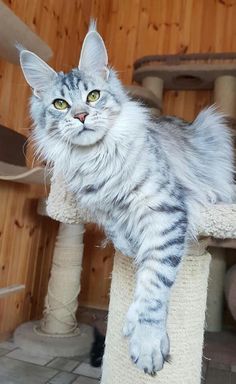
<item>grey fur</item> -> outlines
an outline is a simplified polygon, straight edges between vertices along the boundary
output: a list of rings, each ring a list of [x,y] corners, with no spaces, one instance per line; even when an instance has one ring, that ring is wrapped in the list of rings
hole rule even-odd
[[[35,124],[34,137],[38,153],[52,165],[55,173],[63,174],[69,188],[75,195],[80,205],[89,211],[95,222],[102,226],[116,248],[128,256],[133,257],[137,266],[137,283],[133,302],[129,309],[123,333],[129,338],[131,358],[138,367],[147,373],[152,374],[161,369],[169,354],[169,340],[166,330],[166,324],[170,289],[174,282],[189,240],[195,236],[201,206],[220,201],[231,202],[233,187],[233,153],[231,135],[221,115],[212,107],[201,112],[193,122],[189,123],[173,117],[152,118],[148,110],[138,103],[130,100],[114,71],[107,67],[107,56],[104,44],[100,36],[94,29],[94,24],[87,35],[83,46],[79,69],[72,70],[69,74],[56,73],[29,51],[21,51],[21,63],[26,79],[33,89],[34,94],[31,100],[31,113]],[[59,111],[54,108],[53,101],[58,98],[66,100],[70,107],[65,111]],[[93,103],[85,100],[92,90],[100,90],[100,99]],[[84,123],[78,120],[75,115],[83,112],[88,114]]]

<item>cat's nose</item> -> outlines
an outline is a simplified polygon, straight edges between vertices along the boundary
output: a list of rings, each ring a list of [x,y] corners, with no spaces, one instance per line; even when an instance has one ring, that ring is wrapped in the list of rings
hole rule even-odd
[[[84,112],[80,112],[82,113],[78,113],[73,116],[75,119],[79,119],[83,124],[85,120],[88,115],[88,113]]]

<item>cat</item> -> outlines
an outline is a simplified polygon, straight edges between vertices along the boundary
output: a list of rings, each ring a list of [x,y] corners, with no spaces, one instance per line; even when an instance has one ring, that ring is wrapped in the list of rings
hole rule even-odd
[[[170,116],[156,118],[150,115],[148,108],[130,98],[113,69],[108,66],[108,54],[103,40],[93,22],[84,40],[78,67],[65,74],[56,72],[35,54],[26,50],[20,51],[20,62],[25,77],[33,92],[31,100],[31,115],[34,122],[33,139],[36,144],[38,154],[53,166],[55,174],[62,174],[68,187],[75,195],[79,205],[88,211],[94,222],[103,227],[107,236],[123,254],[133,258],[137,268],[136,285],[133,302],[128,310],[123,334],[129,338],[130,357],[136,366],[148,374],[153,375],[162,368],[170,353],[170,346],[166,325],[170,293],[190,239],[196,238],[196,228],[199,217],[200,207],[211,203],[231,201],[233,192],[233,153],[231,135],[221,114],[213,107],[203,110],[192,123]]]

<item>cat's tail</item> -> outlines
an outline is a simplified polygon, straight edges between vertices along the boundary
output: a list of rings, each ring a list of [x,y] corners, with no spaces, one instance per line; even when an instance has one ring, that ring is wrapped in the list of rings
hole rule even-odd
[[[227,125],[225,116],[217,111],[216,106],[211,106],[201,112],[194,121],[191,126],[193,130],[192,143],[197,150],[200,160],[199,174],[205,186],[205,190],[208,195],[208,200],[213,203],[216,202],[230,202],[235,199],[234,174],[235,174],[234,163],[233,140],[232,132]]]

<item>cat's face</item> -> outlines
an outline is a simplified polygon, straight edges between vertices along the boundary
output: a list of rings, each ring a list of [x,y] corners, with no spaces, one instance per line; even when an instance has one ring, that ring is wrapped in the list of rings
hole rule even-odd
[[[36,136],[38,140],[48,140],[51,146],[59,141],[64,143],[68,146],[91,146],[103,139],[113,124],[120,112],[124,101],[126,100],[126,96],[122,86],[113,71],[108,69],[107,54],[103,41],[92,25],[84,41],[79,66],[66,74],[56,72],[34,54],[25,50],[21,51],[21,64],[23,72],[27,81],[32,88],[34,93],[32,98],[31,107],[32,116],[35,123]]]

